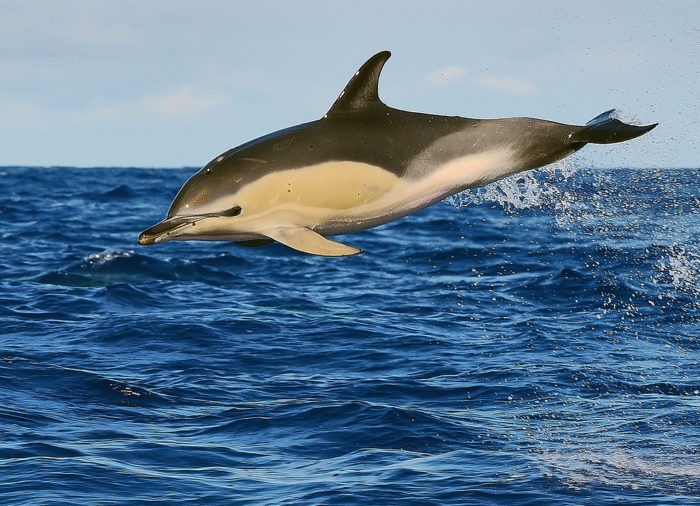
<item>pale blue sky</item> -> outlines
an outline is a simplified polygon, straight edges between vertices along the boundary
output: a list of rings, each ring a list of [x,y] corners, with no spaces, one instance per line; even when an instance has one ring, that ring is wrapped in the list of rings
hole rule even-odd
[[[475,117],[530,116],[582,124],[608,108],[621,108],[624,118],[661,124],[653,133],[624,145],[586,148],[585,161],[596,167],[700,166],[700,2],[693,0],[498,1],[430,0],[279,1],[150,0],[78,1],[0,0],[0,165],[141,166],[173,167],[202,165],[222,151],[263,134],[322,116],[359,65],[375,52],[389,48],[393,54],[384,70],[379,93],[388,105],[416,111]]]

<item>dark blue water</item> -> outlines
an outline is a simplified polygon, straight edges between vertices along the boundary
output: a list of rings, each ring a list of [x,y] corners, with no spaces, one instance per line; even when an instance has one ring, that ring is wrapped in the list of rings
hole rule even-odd
[[[336,259],[307,256],[278,245],[253,250],[224,243],[189,242],[139,247],[137,233],[162,218],[176,190],[194,170],[0,168],[0,501],[4,504],[582,504],[700,504],[700,170],[575,170],[560,167],[514,179],[464,195],[387,226],[342,238],[366,251],[360,256]]]

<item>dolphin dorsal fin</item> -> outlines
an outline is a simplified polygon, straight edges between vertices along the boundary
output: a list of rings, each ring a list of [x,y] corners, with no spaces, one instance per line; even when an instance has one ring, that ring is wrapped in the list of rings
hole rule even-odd
[[[326,117],[332,115],[357,111],[365,109],[371,105],[382,104],[378,92],[378,83],[381,71],[385,63],[391,55],[390,51],[382,51],[369,58],[359,69],[350,80],[346,86],[327,113]]]

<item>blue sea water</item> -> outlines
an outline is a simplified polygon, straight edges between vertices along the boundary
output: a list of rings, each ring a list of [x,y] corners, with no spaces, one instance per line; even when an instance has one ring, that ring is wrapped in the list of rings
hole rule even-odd
[[[700,169],[599,170],[561,165],[516,177],[460,195],[403,220],[341,239],[366,251],[360,256],[334,259],[303,255],[280,245],[247,249],[227,243],[184,242],[145,247],[136,245],[136,234],[163,217],[174,194],[194,169],[150,169],[0,168],[0,504],[338,504],[700,504]]]

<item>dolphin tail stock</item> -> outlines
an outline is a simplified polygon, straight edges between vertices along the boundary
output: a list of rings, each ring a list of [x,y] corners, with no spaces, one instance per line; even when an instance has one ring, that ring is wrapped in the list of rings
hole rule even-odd
[[[616,118],[616,109],[612,109],[597,116],[591,120],[583,127],[571,136],[572,141],[578,143],[586,143],[605,144],[623,142],[641,136],[656,127],[658,123],[642,126],[638,126],[627,124]]]

